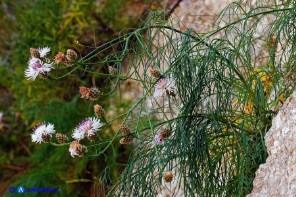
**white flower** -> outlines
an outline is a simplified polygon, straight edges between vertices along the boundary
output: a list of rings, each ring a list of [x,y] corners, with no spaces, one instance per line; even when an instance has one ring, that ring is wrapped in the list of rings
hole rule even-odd
[[[41,58],[45,58],[51,50],[49,47],[45,47],[43,48],[39,48],[37,49],[39,53]]]
[[[165,92],[166,93],[169,95],[170,95],[174,96],[175,94],[175,81],[173,79],[169,78],[163,78],[159,80],[155,85],[154,97],[157,98],[164,96]]]
[[[84,156],[87,151],[87,147],[81,144],[79,144],[79,142],[75,140],[76,141],[72,141],[70,144],[69,151],[71,156],[73,157],[77,156],[81,157]]]
[[[80,140],[84,138],[85,136],[89,137],[95,135],[96,133],[103,125],[98,118],[88,118],[86,119],[80,123],[79,124],[74,130],[74,131],[72,135],[73,138],[79,141]]]
[[[55,133],[54,125],[49,123],[48,124],[44,123],[41,124],[37,126],[33,129],[33,133],[31,134],[32,142],[34,142],[39,143],[44,142],[44,138],[42,137],[46,136],[50,136],[50,138],[52,134]]]
[[[37,58],[33,57],[29,60],[28,64],[28,68],[25,71],[25,76],[29,79],[34,81],[39,74],[45,74],[51,71],[52,68],[53,70],[53,64],[51,63],[46,63]]]

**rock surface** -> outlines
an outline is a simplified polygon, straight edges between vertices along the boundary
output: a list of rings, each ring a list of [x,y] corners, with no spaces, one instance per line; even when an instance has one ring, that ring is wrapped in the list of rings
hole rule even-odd
[[[247,196],[252,197],[286,197],[296,196],[296,145],[295,141],[296,137],[296,90],[285,103],[276,116],[272,122],[272,126],[265,136],[265,140],[268,153],[268,157],[265,163],[260,166],[256,173],[256,177],[253,183],[253,189],[252,193]]]

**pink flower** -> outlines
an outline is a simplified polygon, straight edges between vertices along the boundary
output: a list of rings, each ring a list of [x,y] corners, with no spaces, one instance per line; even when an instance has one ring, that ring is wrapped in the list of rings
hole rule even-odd
[[[45,74],[50,72],[53,67],[52,63],[46,63],[37,58],[33,57],[29,60],[28,67],[25,71],[25,76],[29,79],[34,81],[39,74]]]
[[[157,145],[164,145],[164,143],[163,139],[164,139],[162,134],[160,133],[159,133],[155,135],[154,138],[154,143]]]
[[[156,98],[163,97],[166,92],[170,97],[170,95],[173,96],[175,95],[175,81],[173,79],[169,78],[163,78],[159,80],[155,85],[155,89],[153,97],[154,96]]]
[[[4,113],[0,112],[0,121],[1,123],[4,118],[3,119],[3,114]]]
[[[89,137],[95,135],[96,135],[97,132],[103,125],[98,118],[88,118],[86,119],[80,123],[79,124],[75,129],[72,135],[73,138],[79,141],[80,140],[84,138],[85,136]]]
[[[31,53],[31,58],[30,58],[28,63],[28,67],[25,71],[25,75],[29,80],[33,80],[34,81],[39,74],[47,75],[53,68],[53,65],[46,56],[47,56],[51,49],[48,47],[43,47],[45,48],[40,48],[36,49],[32,48],[30,49]]]
[[[39,48],[37,49],[39,53],[41,58],[46,58],[46,57],[49,53],[51,50],[49,47],[42,47],[44,48]]]

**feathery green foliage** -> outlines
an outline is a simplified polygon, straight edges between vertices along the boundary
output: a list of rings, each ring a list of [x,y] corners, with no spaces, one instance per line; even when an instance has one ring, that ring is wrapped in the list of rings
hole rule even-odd
[[[191,30],[182,31],[178,30],[178,25],[162,20],[164,14],[152,13],[148,18],[144,26],[120,37],[107,44],[107,48],[113,48],[117,45],[121,45],[122,50],[100,60],[98,64],[107,64],[115,67],[121,72],[123,60],[128,59],[130,67],[127,73],[117,75],[117,80],[133,79],[139,82],[143,90],[142,96],[124,113],[125,119],[131,126],[134,137],[138,139],[134,151],[117,184],[113,185],[110,195],[139,196],[152,196],[158,194],[166,185],[168,190],[173,189],[175,194],[179,192],[187,196],[243,196],[251,192],[255,172],[259,165],[264,162],[267,156],[264,143],[264,137],[271,125],[271,119],[276,113],[281,104],[282,100],[288,96],[293,88],[291,79],[286,78],[294,75],[294,24],[295,4],[291,2],[284,5],[264,6],[258,6],[246,11],[239,2],[231,4],[223,11],[217,21],[217,29],[205,34],[199,34]],[[148,73],[149,68],[157,68],[165,78],[171,78],[175,80],[176,90],[176,97],[166,95],[167,100],[159,102],[153,96],[154,87],[158,80],[153,80]],[[170,128],[173,132],[172,137],[164,140],[164,145],[154,145],[153,140],[155,135],[160,131],[162,127]],[[164,183],[163,174],[167,171],[174,171],[175,189]],[[263,21],[270,16],[274,18],[273,22],[265,28],[269,29],[265,35],[258,35],[258,31],[264,26]],[[92,58],[91,54],[78,62],[79,68],[83,68],[87,61]],[[147,103],[150,99],[154,103],[151,108],[147,107]],[[92,54],[102,52],[99,46]],[[110,143],[118,139],[117,134],[112,138]],[[147,115],[141,115],[143,111]]]

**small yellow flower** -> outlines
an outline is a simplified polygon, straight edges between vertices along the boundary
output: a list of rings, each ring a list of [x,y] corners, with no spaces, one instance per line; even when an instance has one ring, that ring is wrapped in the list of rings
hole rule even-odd
[[[254,74],[257,74],[264,86],[264,93],[266,94],[269,88],[272,87],[272,83],[271,78],[272,78],[267,72],[262,69],[265,67],[260,67],[262,68],[254,68]],[[257,80],[253,80],[252,85],[252,89],[255,89],[256,81]]]
[[[283,103],[284,105],[284,101],[285,101],[283,96],[281,95],[280,94],[279,99],[282,105]]]
[[[222,129],[222,132],[225,133],[228,131],[227,127],[225,125]]]
[[[244,113],[249,114],[251,114],[253,110],[253,104],[252,104],[248,102],[247,102],[244,107]]]

